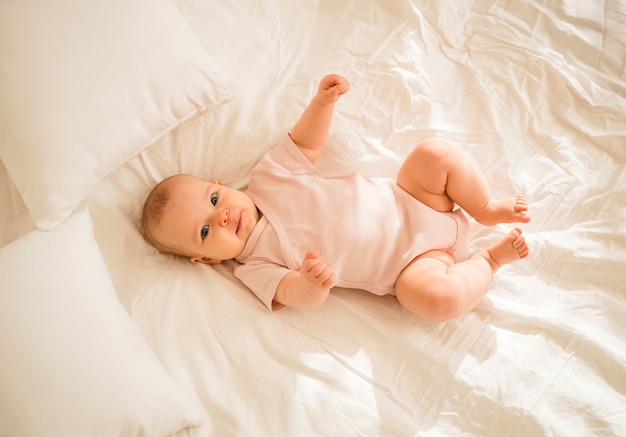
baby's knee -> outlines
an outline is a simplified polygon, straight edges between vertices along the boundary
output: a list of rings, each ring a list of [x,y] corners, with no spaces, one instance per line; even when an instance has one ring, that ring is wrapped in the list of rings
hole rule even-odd
[[[453,284],[443,279],[437,282],[433,281],[417,284],[412,287],[403,288],[397,287],[396,292],[396,296],[401,304],[410,311],[420,317],[433,322],[443,322],[451,320],[462,315],[461,295]]]

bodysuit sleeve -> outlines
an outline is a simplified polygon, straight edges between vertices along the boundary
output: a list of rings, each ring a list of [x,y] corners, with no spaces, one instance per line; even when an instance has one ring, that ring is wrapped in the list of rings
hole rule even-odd
[[[248,259],[245,264],[237,265],[234,270],[235,276],[243,282],[270,311],[277,311],[282,309],[286,306],[273,301],[278,286],[283,277],[291,271],[288,268],[262,259]]]
[[[269,151],[259,163],[256,168],[262,170],[276,171],[281,169],[295,175],[308,174],[315,166],[305,156],[301,151],[299,147],[294,143],[289,134],[285,134],[278,143],[276,147]]]

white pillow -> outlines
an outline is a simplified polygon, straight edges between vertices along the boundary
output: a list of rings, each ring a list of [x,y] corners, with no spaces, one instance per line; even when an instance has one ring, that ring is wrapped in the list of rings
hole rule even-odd
[[[50,232],[34,231],[0,249],[0,435],[15,437],[54,436],[166,436],[186,427],[200,424],[204,418],[197,405],[174,381],[164,369],[137,325],[127,313],[119,301],[93,235],[91,219],[87,210],[81,210]]]
[[[68,217],[99,180],[160,136],[199,112],[228,100],[231,88],[216,71],[209,56],[179,12],[173,0],[2,0],[0,4],[0,155],[15,185],[20,192],[36,225],[42,229],[50,229]]]

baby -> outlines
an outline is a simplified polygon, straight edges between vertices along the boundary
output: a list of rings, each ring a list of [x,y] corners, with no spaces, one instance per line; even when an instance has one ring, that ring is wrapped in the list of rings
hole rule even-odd
[[[284,307],[313,308],[325,302],[333,286],[364,289],[379,295],[394,294],[403,306],[418,316],[433,321],[446,321],[467,313],[475,307],[489,289],[495,272],[502,266],[528,256],[529,251],[521,230],[516,227],[495,244],[468,258],[469,239],[466,212],[483,225],[531,221],[525,196],[493,199],[485,179],[468,155],[456,145],[441,139],[429,139],[418,144],[401,166],[396,181],[384,178],[367,178],[355,172],[329,177],[315,175],[315,164],[327,139],[336,101],[351,88],[347,79],[338,75],[328,75],[322,79],[316,94],[289,134],[285,135],[277,147],[266,154],[252,172],[248,189],[244,192],[228,188],[218,181],[211,182],[189,175],[176,175],[162,181],[151,191],[144,206],[143,225],[147,239],[160,251],[188,257],[192,262],[213,264],[232,259],[236,259],[235,275],[254,292],[267,308],[277,310]]]

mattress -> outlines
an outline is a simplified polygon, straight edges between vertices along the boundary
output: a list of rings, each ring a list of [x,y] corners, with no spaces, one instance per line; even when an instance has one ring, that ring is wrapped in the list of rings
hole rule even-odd
[[[230,86],[230,101],[186,119],[105,175],[80,203],[89,209],[97,242],[121,303],[143,334],[165,370],[201,410],[202,423],[177,431],[176,436],[348,436],[553,436],[626,435],[626,7],[622,1],[421,1],[251,0],[232,2],[177,0],[176,6]],[[445,323],[430,323],[406,311],[393,296],[376,296],[360,290],[334,288],[326,304],[313,310],[286,309],[272,314],[233,276],[233,260],[212,267],[158,252],[143,239],[140,223],[143,202],[152,185],[172,174],[189,173],[244,190],[254,164],[294,125],[326,73],[339,73],[351,81],[351,90],[337,103],[330,135],[318,167],[323,173],[351,167],[369,176],[393,178],[408,153],[422,138],[441,137],[456,142],[476,161],[497,197],[523,192],[529,199],[532,222],[522,225],[532,255],[500,270],[484,300],[468,315]],[[4,162],[0,169],[0,245],[6,245],[36,228]],[[508,232],[513,225],[482,226],[471,221],[471,251],[481,250]]]

